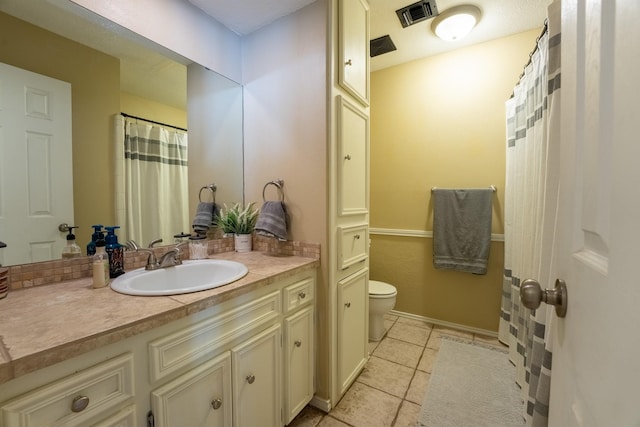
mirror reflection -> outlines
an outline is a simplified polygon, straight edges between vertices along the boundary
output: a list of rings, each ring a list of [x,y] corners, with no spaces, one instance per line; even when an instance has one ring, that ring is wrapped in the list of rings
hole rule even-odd
[[[36,139],[19,147],[37,167],[17,172],[9,167],[13,160],[3,152],[0,167],[0,240],[9,245],[0,251],[0,265],[10,265],[61,258],[61,250],[53,244],[64,245],[66,233],[57,230],[60,223],[80,226],[75,231],[77,244],[84,250],[90,239],[93,224],[120,225],[121,244],[130,236],[125,223],[119,223],[117,195],[115,118],[122,112],[148,120],[188,129],[187,196],[182,203],[173,188],[164,190],[168,200],[187,214],[180,227],[172,226],[163,234],[152,226],[139,243],[146,246],[149,240],[162,237],[165,243],[173,243],[172,234],[189,233],[198,203],[199,190],[204,186],[216,183],[216,200],[217,204],[241,202],[243,197],[242,142],[242,89],[240,85],[74,5],[64,10],[47,2],[31,0],[5,0],[0,5],[0,63],[69,84],[72,150],[71,156],[46,157],[42,154],[56,145],[56,139]],[[50,176],[49,165],[71,172],[66,186],[63,179]],[[6,150],[8,143],[8,123],[0,123],[0,149]],[[160,211],[152,198],[144,202],[145,206]],[[4,237],[12,230],[18,231],[12,238]],[[20,195],[26,198],[26,202],[17,202]],[[16,217],[8,221],[9,210]],[[26,237],[28,231],[33,231],[36,236]],[[51,134],[42,130],[36,136]],[[68,214],[61,208],[70,206]],[[54,217],[62,211],[62,218]],[[42,223],[36,227],[36,218]]]

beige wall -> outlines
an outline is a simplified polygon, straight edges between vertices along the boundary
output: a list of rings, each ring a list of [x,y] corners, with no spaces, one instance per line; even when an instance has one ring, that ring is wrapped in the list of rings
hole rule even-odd
[[[504,105],[525,63],[539,33],[538,29],[378,71],[371,74],[371,228],[432,231],[431,187],[484,187],[495,185],[498,189],[494,202],[492,231],[496,234],[503,234],[503,208],[505,161],[505,134]],[[451,271],[435,270],[432,263],[432,239],[428,237],[393,237],[372,234],[371,259],[371,279],[390,282],[398,288],[396,310],[485,330],[497,331],[502,281],[503,242],[492,242],[488,273],[482,276]]]
[[[34,26],[0,12],[0,61],[21,68],[71,83],[72,89],[72,115],[74,202],[75,224],[81,227],[76,233],[78,242],[82,248],[90,238],[92,224],[99,223],[107,225],[114,223],[113,176],[113,156],[110,142],[112,138],[112,115],[120,111],[120,67],[117,59]]]
[[[120,111],[127,114],[170,125],[182,128],[187,128],[187,111],[163,104],[125,92],[120,92]]]

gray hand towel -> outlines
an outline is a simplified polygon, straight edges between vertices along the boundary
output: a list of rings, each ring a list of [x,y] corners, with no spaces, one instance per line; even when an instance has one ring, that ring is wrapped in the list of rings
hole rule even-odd
[[[215,212],[215,204],[212,202],[199,202],[197,207],[196,212],[192,225],[193,230],[198,234],[202,234],[206,233],[211,226],[214,218]]]
[[[477,274],[486,274],[488,261],[491,235],[492,205],[493,190],[489,189],[475,189],[457,190],[435,189],[433,193],[434,201],[434,211],[433,240],[434,248],[433,259],[434,267],[440,269],[450,269]]]
[[[286,208],[284,203],[280,201],[265,201],[260,211],[255,228],[257,234],[264,235],[270,237],[274,237],[281,241],[286,241],[287,239],[288,218]]]

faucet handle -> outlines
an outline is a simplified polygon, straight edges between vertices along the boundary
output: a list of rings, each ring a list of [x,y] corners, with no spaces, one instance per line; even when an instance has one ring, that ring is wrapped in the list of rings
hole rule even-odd
[[[152,240],[148,245],[148,248],[153,248],[154,245],[158,243],[162,243],[163,241],[163,239],[161,238],[160,238]]]
[[[134,240],[128,240],[126,243],[125,247],[129,250],[136,251],[138,251],[139,247]]]

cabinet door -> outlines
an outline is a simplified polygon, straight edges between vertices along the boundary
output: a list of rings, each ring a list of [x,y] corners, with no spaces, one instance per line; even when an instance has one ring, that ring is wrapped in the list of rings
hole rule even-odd
[[[339,282],[337,294],[338,324],[338,378],[339,394],[342,395],[355,379],[365,365],[368,355],[368,269],[365,268]]]
[[[368,213],[368,191],[367,187],[368,175],[369,117],[343,97],[338,96],[338,119],[337,123],[338,135],[338,202],[339,216]]]
[[[284,344],[285,398],[285,423],[288,424],[305,406],[313,398],[314,388],[314,360],[313,307],[310,306],[284,319],[284,331],[285,337]]]
[[[338,37],[339,41],[338,70],[339,84],[365,106],[369,104],[369,9],[367,0],[339,0],[339,33]]]
[[[258,426],[271,427],[282,426],[281,383],[281,326],[278,324],[249,339],[232,350],[233,390],[234,394],[233,409],[234,427],[253,427]]]
[[[231,380],[231,359],[229,351],[205,363],[152,392],[152,408],[155,420],[155,426],[160,427],[189,426],[194,427],[203,426],[231,426],[231,407],[232,403]]]

